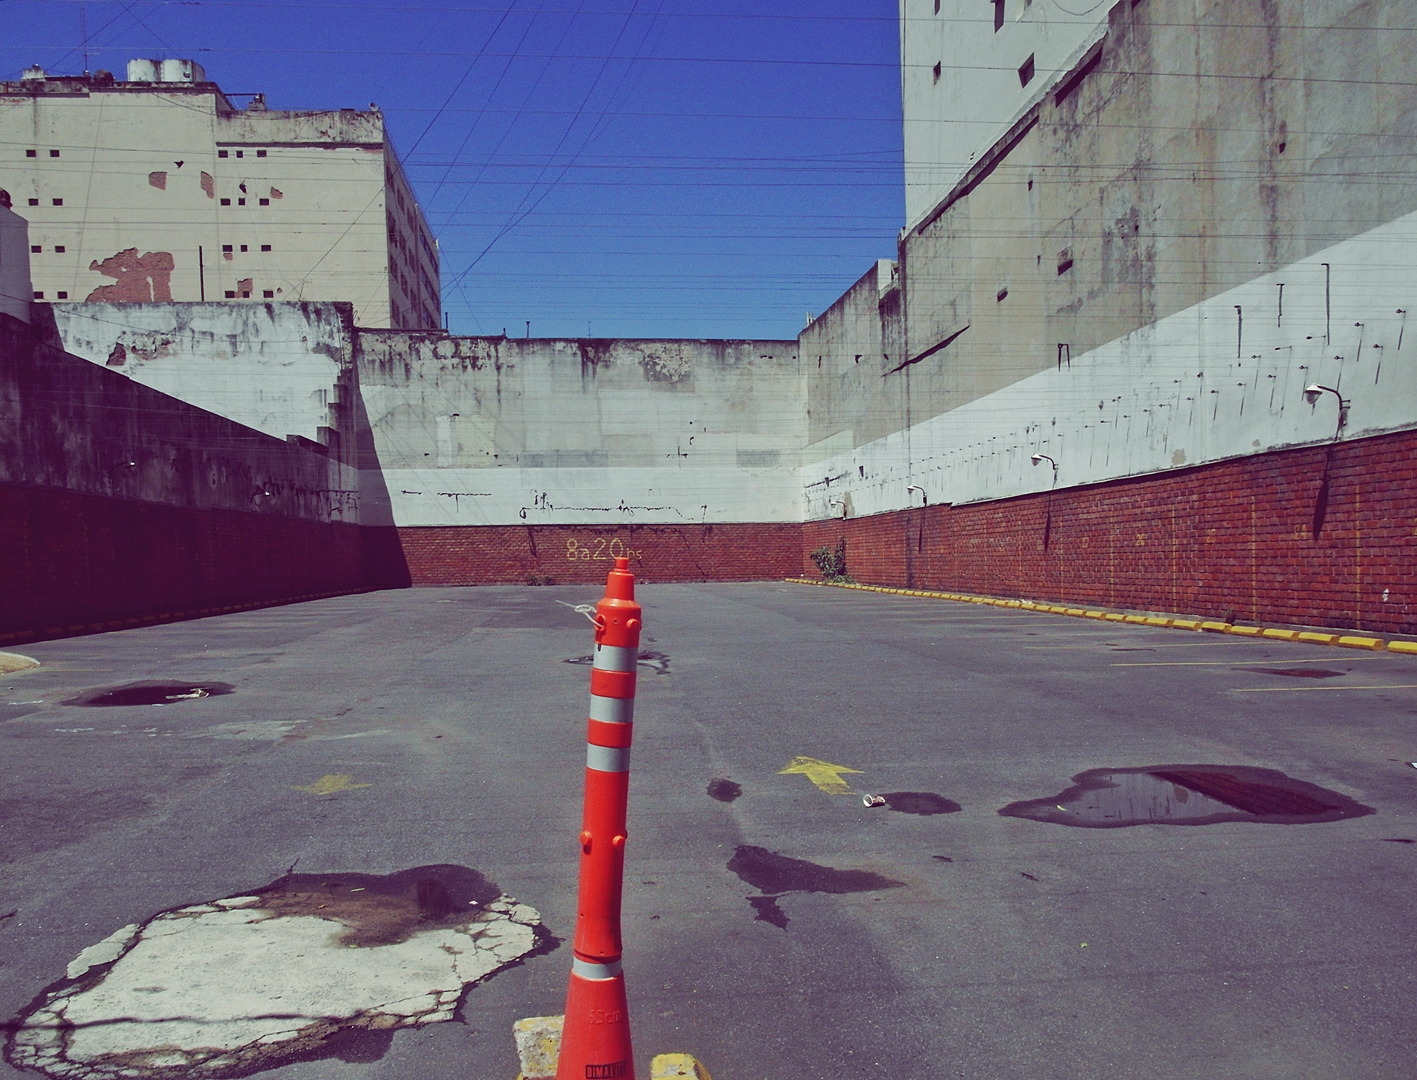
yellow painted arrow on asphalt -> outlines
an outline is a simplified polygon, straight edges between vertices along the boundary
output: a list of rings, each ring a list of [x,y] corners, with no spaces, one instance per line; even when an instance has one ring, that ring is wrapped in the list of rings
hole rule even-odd
[[[849,767],[833,764],[810,757],[797,756],[778,775],[802,773],[821,791],[828,794],[854,794],[853,790],[841,779],[841,773],[860,773],[861,771]]]
[[[300,790],[315,795],[324,795],[373,786],[367,783],[354,783],[352,774],[327,774],[309,786],[295,786],[295,790]]]

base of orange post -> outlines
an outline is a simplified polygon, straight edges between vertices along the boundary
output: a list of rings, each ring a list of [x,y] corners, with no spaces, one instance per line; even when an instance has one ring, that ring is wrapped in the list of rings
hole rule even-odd
[[[624,976],[620,972],[609,978],[586,978],[574,970],[570,978],[564,1028],[556,1076],[558,1080],[635,1080]]]

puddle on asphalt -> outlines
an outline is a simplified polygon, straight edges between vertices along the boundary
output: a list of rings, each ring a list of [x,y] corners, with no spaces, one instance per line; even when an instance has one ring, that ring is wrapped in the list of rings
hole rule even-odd
[[[1148,824],[1198,825],[1242,821],[1272,824],[1306,824],[1341,820],[1373,814],[1375,810],[1336,792],[1292,778],[1278,771],[1251,767],[1208,765],[1168,765],[1137,768],[1088,770],[1073,777],[1074,785],[1056,796],[1010,804],[997,812],[1001,815],[1080,827],[1103,828]]]
[[[739,784],[725,778],[716,778],[709,783],[706,793],[715,800],[726,803],[731,803],[742,795],[742,789]]]
[[[747,884],[759,890],[762,896],[747,898],[754,910],[756,921],[764,921],[785,930],[789,920],[777,904],[782,895],[795,892],[815,892],[837,894],[878,891],[902,887],[903,883],[869,871],[857,870],[842,870],[784,856],[757,846],[739,845],[726,867]]]
[[[204,682],[150,681],[91,690],[63,702],[63,705],[116,707],[123,706],[167,705],[185,701],[232,694],[235,689],[232,685],[221,682]]]
[[[1240,667],[1233,670],[1269,675],[1295,678],[1324,679],[1345,676],[1345,672],[1335,670],[1311,667],[1279,668],[1247,667]]]
[[[638,664],[648,666],[660,675],[669,673],[671,658],[665,653],[653,650],[641,650],[638,655]],[[588,654],[580,656],[565,658],[563,662],[576,665],[592,665],[594,656]]]
[[[165,911],[140,924],[130,924],[82,951],[60,979],[38,996],[11,1025],[4,1057],[12,1064],[66,1080],[223,1080],[297,1062],[333,1058],[348,1062],[375,1062],[390,1048],[395,1029],[453,1020],[465,1006],[469,988],[507,966],[555,949],[559,942],[545,930],[536,911],[506,895],[475,869],[436,864],[389,874],[290,874],[250,893]]]
[[[888,809],[909,814],[926,816],[959,812],[963,809],[960,804],[934,793],[924,792],[895,792],[882,794]]]

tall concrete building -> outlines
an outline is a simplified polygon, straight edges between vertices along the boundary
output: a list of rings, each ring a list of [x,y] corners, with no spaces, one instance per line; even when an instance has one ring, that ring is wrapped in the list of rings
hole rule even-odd
[[[29,220],[33,293],[35,300],[176,301],[344,300],[353,303],[359,325],[428,330],[442,325],[438,248],[389,140],[382,113],[377,108],[306,111],[269,110],[260,94],[238,109],[196,62],[169,59],[129,61],[124,82],[103,71],[83,76],[50,76],[35,66],[18,81],[0,83],[0,186],[11,191],[15,209]]]

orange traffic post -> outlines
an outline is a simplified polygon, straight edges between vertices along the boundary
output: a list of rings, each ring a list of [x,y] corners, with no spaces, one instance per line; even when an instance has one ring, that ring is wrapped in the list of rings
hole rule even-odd
[[[573,957],[556,1080],[634,1080],[634,1067],[622,962],[621,911],[630,747],[642,611],[634,596],[634,578],[627,558],[618,558],[608,576],[605,595],[597,605],[588,728],[577,925],[573,942]]]

